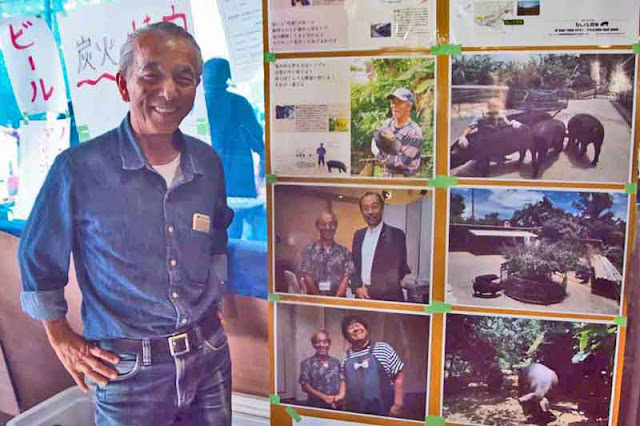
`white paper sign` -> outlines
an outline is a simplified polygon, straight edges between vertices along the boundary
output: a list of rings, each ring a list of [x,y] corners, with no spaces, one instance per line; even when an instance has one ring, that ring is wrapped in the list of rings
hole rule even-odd
[[[557,0],[450,0],[451,42],[469,46],[603,45],[622,45],[634,43],[638,36],[638,24],[639,8],[637,0]]]
[[[22,124],[19,130],[20,137],[19,154],[19,185],[13,214],[16,219],[27,219],[37,196],[50,168],[58,154],[70,146],[70,119],[42,121],[30,121],[26,124]]]
[[[120,49],[129,33],[145,25],[160,21],[170,21],[194,33],[189,0],[141,0],[136,2],[118,1],[79,8],[70,12],[66,15],[59,14],[60,31],[75,117],[81,141],[95,137],[118,126],[128,111],[129,105],[122,100],[115,84],[115,77],[118,67]],[[203,86],[199,86],[193,110],[183,122],[181,129],[185,132],[210,142]]]
[[[47,112],[58,112],[63,113],[67,111],[67,104],[65,86],[59,54],[54,38],[45,21],[34,16],[17,16],[0,21],[0,44],[12,86],[19,108],[23,113],[32,114]]]
[[[236,83],[250,81],[262,67],[263,61],[262,18],[262,2],[258,0],[218,0],[217,2],[224,29],[232,74],[232,80]]]
[[[355,49],[361,50],[397,47],[427,47],[435,42],[436,35],[435,26],[435,0],[269,0],[269,51],[277,52],[325,51]]]

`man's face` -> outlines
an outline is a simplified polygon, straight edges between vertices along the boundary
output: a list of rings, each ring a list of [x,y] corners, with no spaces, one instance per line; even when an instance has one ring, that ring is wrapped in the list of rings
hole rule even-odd
[[[358,322],[355,322],[351,324],[345,329],[350,343],[364,343],[368,340],[369,334],[367,328],[363,324]]]
[[[324,333],[317,333],[313,342],[313,346],[315,350],[317,355],[325,356],[329,354],[331,343],[329,336]]]
[[[320,235],[320,238],[325,241],[333,241],[336,231],[337,227],[337,223],[334,221],[333,216],[327,213],[323,213],[318,219],[316,225]]]
[[[412,102],[404,101],[393,96],[390,100],[390,105],[393,116],[397,119],[405,119],[409,117],[411,112],[412,106]]]
[[[501,106],[499,102],[495,101],[489,101],[487,105],[487,115],[494,117],[499,115],[500,114]]]
[[[360,207],[362,215],[364,219],[369,227],[374,227],[378,225],[382,220],[383,212],[383,206],[375,195],[366,195],[361,201]]]
[[[193,46],[186,40],[169,37],[161,34],[147,33],[137,39],[133,62],[126,75],[118,73],[117,78],[118,87],[123,100],[130,103],[131,123],[136,134],[161,135],[172,134],[192,108],[199,79],[196,69],[197,57]]]

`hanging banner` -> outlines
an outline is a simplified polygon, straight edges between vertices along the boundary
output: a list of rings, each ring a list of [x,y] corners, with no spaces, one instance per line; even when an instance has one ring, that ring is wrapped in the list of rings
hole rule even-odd
[[[19,174],[20,178],[18,191],[13,212],[14,218],[26,220],[29,215],[39,191],[55,158],[60,153],[70,145],[70,119],[61,119],[63,120],[35,121],[23,122],[19,130],[20,139],[19,152]]]
[[[269,50],[273,52],[352,50],[365,50],[396,47],[426,47],[435,43],[435,0],[372,0],[368,1],[348,0],[269,0],[269,33],[270,39]]]
[[[262,25],[262,2],[258,0],[219,0],[217,3],[224,30],[232,74],[232,79],[236,84],[251,80],[262,68],[263,58]]]
[[[142,26],[159,21],[172,22],[193,33],[190,2],[182,0],[166,0],[160,1],[144,0],[133,3],[121,1],[98,5],[82,7],[58,16],[64,56],[76,121],[82,141],[95,137],[119,125],[128,110],[128,104],[122,100],[115,84],[115,77],[117,73],[120,49],[129,34]],[[193,110],[182,123],[180,130],[210,142],[210,138],[208,130],[206,108],[202,86],[199,86]]]
[[[638,35],[638,5],[636,0],[581,0],[578,6],[574,0],[451,0],[450,22],[452,42],[469,46],[536,46],[567,45],[624,45],[634,43]]]
[[[56,112],[63,113],[67,111],[67,104],[65,86],[58,50],[53,36],[45,21],[35,16],[17,16],[0,21],[0,44],[15,97],[21,112],[27,114],[35,114],[47,112]]]

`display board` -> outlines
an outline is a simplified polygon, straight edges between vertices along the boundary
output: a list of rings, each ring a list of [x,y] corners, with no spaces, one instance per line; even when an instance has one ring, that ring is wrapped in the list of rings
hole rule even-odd
[[[265,0],[265,80],[269,223],[271,394],[272,425],[315,424],[441,425],[618,424],[626,323],[630,255],[635,230],[638,154],[636,95],[638,84],[638,3],[582,1],[579,10],[569,1],[381,1],[367,2],[316,0]]]

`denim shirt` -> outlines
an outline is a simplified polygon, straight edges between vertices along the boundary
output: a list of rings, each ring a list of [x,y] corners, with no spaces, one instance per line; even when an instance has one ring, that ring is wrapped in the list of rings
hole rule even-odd
[[[221,284],[212,266],[212,255],[225,251],[227,240],[226,229],[233,212],[227,207],[223,171],[219,157],[211,147],[178,131],[174,135],[174,144],[182,153],[176,180],[167,188],[165,181],[149,164],[136,141],[127,116],[119,127],[93,140],[67,150],[57,157],[37,198],[20,243],[19,256],[23,284],[22,309],[38,320],[54,320],[63,318],[68,310],[63,291],[68,279],[70,256],[72,252],[82,297],[82,314],[85,338],[92,339],[158,337],[191,327],[218,306],[221,295]],[[211,220],[210,232],[195,224],[194,214],[207,215]]]

